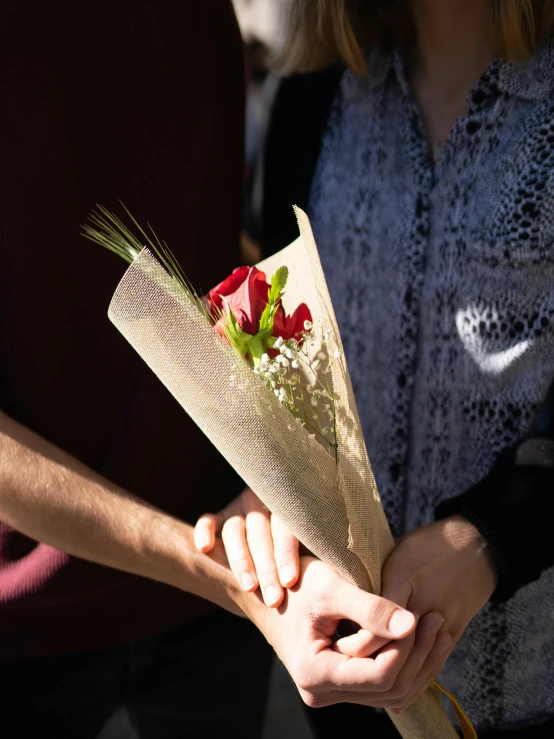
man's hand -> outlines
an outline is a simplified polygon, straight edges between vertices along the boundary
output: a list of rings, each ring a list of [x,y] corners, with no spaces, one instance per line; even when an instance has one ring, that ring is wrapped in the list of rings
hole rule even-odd
[[[386,688],[391,675],[396,674],[405,662],[405,652],[400,648],[385,648],[376,659],[351,658],[333,649],[333,636],[340,619],[357,620],[383,641],[408,636],[416,628],[413,616],[384,599],[364,593],[351,585],[318,560],[302,558],[300,586],[289,592],[280,609],[268,609],[256,593],[246,592],[238,586],[228,566],[222,544],[218,541],[209,555],[199,554],[194,546],[192,527],[119,488],[29,430],[0,413],[0,518],[29,537],[81,558],[157,580],[208,599],[239,615],[247,615],[262,631],[288,667],[306,701],[315,706],[347,700],[363,703],[370,683],[376,691]]]
[[[341,702],[349,702],[375,706],[382,705],[382,695],[388,691],[409,659],[416,621],[411,614],[383,598],[363,592],[349,583],[322,562],[312,557],[304,557],[300,557],[300,577],[298,583],[287,591],[285,600],[279,608],[268,608],[259,601],[257,607],[252,607],[252,595],[245,597],[243,609],[265,635],[289,671],[305,703],[315,708]],[[334,640],[337,627],[342,619],[351,619],[388,644],[373,658],[350,657],[335,648]]]
[[[273,608],[250,618],[258,623],[289,669],[308,705],[327,705],[331,703],[349,701],[371,706],[390,706],[398,701],[396,694],[390,695],[401,675],[403,681],[410,684],[419,674],[435,644],[435,637],[444,620],[440,613],[428,612],[420,619],[416,635],[412,627],[401,642],[391,642],[390,634],[377,619],[360,616],[360,607],[350,605],[349,598],[391,607],[392,603],[363,593],[350,585],[324,564],[312,558],[299,557],[299,542],[277,517],[269,512],[251,490],[246,490],[219,513],[203,515],[195,527],[195,543],[200,552],[211,552],[221,536],[231,569],[243,590],[249,592],[256,591],[260,586],[265,603]],[[338,667],[354,671],[355,678],[364,679],[354,690],[339,688],[340,680],[333,672]],[[357,633],[334,641],[339,623],[345,618],[361,625]],[[377,655],[365,663],[360,658]],[[298,624],[288,622],[291,617],[299,619]],[[358,658],[351,662],[347,658]]]
[[[339,639],[331,648],[329,629],[319,635],[316,627],[313,633],[317,643],[324,644],[322,655],[327,659],[330,649],[347,657],[360,659],[372,656],[373,669],[384,668],[378,677],[374,672],[354,702],[403,711],[436,679],[451,651],[470,621],[487,602],[496,587],[497,575],[485,542],[472,524],[462,517],[453,517],[420,528],[402,538],[384,566],[382,597],[417,615],[418,627],[400,642],[393,642],[355,617],[343,615],[362,626],[356,633]],[[283,602],[285,588],[297,582],[299,573],[298,542],[277,517],[271,515],[251,490],[246,490],[221,513],[202,516],[195,530],[195,542],[198,549],[207,553],[214,545],[217,534],[221,534],[231,568],[244,591],[255,591],[260,584],[266,605],[277,607]],[[286,607],[306,588],[306,581],[317,587],[306,570],[298,584],[288,592]],[[304,690],[300,679],[301,692],[309,694],[308,702],[319,705],[317,691]],[[396,654],[389,671],[380,656]],[[327,601],[324,593],[318,593],[323,600],[312,600],[312,607],[316,609]],[[351,700],[339,694],[326,695],[332,702]],[[332,599],[335,594],[330,587],[326,595]],[[268,613],[265,620],[271,625],[273,617]],[[316,572],[313,563],[310,573]],[[319,654],[318,665],[323,663]]]

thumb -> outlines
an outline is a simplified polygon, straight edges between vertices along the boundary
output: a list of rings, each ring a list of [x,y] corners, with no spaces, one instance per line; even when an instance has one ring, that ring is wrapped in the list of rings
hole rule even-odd
[[[339,607],[338,617],[353,620],[363,629],[376,636],[388,639],[398,639],[403,638],[415,630],[416,619],[410,612],[399,606],[393,601],[383,597],[367,593],[348,583],[344,583],[344,587],[335,589],[334,594],[335,601]]]

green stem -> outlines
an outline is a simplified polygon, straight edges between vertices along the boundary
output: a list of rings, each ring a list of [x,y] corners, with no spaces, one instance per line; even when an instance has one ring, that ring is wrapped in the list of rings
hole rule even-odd
[[[257,335],[251,338],[247,343],[248,353],[253,361],[254,367],[258,367],[260,365],[263,355],[266,351],[264,344],[261,338]]]

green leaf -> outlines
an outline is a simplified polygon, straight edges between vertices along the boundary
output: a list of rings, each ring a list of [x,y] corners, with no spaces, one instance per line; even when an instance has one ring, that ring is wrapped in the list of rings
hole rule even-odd
[[[271,285],[269,293],[269,300],[275,302],[281,298],[288,279],[289,271],[286,266],[281,266],[274,274],[271,280]]]
[[[274,317],[278,306],[278,302],[282,296],[288,279],[289,270],[285,265],[276,270],[272,277],[270,287],[268,293],[268,302],[261,316],[260,321],[258,335],[265,337],[271,335],[273,329]]]

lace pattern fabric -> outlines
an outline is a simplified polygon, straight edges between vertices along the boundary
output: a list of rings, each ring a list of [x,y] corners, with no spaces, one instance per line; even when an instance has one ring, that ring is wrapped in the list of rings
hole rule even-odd
[[[370,61],[370,80],[357,80],[346,72],[332,111],[312,189],[309,212],[342,335],[369,452],[379,491],[395,536],[431,521],[438,502],[462,492],[487,474],[502,449],[526,435],[554,377],[554,48],[547,44],[529,63],[509,64],[496,59],[468,94],[468,114],[456,122],[436,162],[430,156],[419,113],[407,86],[399,54]],[[478,728],[520,726],[554,715],[554,668],[548,656],[554,654],[554,572],[549,570],[504,605],[489,605],[474,619],[448,661],[441,680],[459,699]]]

